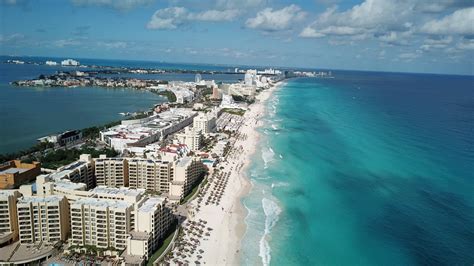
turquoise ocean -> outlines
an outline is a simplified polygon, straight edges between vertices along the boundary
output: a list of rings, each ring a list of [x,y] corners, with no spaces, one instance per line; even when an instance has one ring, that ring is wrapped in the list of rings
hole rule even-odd
[[[335,79],[302,78],[289,80],[287,84],[275,92],[268,102],[263,126],[259,130],[261,136],[259,146],[248,172],[252,185],[250,193],[241,200],[249,213],[245,219],[247,230],[242,241],[241,262],[247,265],[474,265],[474,77],[464,76],[334,71]]]

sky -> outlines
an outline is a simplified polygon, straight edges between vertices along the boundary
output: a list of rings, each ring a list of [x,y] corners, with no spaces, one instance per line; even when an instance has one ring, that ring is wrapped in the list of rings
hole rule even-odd
[[[298,1],[278,0],[60,0],[0,0],[0,54],[82,58],[120,59],[239,65],[250,65],[407,72],[459,74],[474,75],[474,0],[302,0]]]

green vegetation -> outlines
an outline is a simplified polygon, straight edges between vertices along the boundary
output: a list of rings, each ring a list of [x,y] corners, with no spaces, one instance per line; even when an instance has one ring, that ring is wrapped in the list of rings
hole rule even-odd
[[[168,90],[163,90],[165,91],[152,91],[155,93],[159,95],[167,97],[168,101],[171,102],[176,102],[176,96],[173,92]]]
[[[75,251],[79,249],[81,253],[91,254],[96,255],[101,255],[106,251],[117,251],[117,249],[113,247],[103,248],[98,247],[91,245],[85,245],[81,246],[77,245],[73,245],[68,248],[71,251]]]
[[[222,112],[224,112],[236,115],[243,116],[245,112],[245,110],[239,109],[229,108],[226,108],[222,109]]]
[[[210,95],[212,94],[213,90],[214,89],[210,88],[207,87],[203,89],[202,94],[203,96]]]
[[[73,162],[77,160],[81,154],[91,154],[92,157],[97,157],[101,154],[105,154],[109,157],[114,157],[118,155],[118,154],[115,150],[106,148],[99,150],[89,146],[84,146],[79,149],[75,148],[71,149],[60,149],[47,153],[46,155],[37,157],[36,160],[41,161],[42,167],[50,169],[57,169],[57,168],[68,164]]]
[[[185,198],[181,200],[181,204],[184,204],[185,203],[195,195],[199,187],[199,183],[201,182],[198,182],[197,185],[195,185],[191,191]]]
[[[207,137],[209,138],[204,138],[202,142],[202,146],[201,150],[205,152],[210,152],[214,145],[215,145],[216,141],[214,137]]]
[[[145,193],[146,195],[153,196],[158,196],[162,194],[161,192],[157,191],[146,190]]]
[[[176,221],[170,228],[166,234],[167,236],[163,241],[160,247],[149,259],[147,263],[147,266],[152,266],[155,260],[157,260],[167,248],[170,244],[173,238],[173,236],[178,227]]]
[[[199,188],[201,183],[204,181],[207,174],[207,172],[203,172],[203,173],[193,185],[193,187],[191,191],[180,201],[180,204],[184,204],[189,201],[189,200],[193,198],[193,197],[197,192]]]
[[[82,129],[83,138],[86,139],[94,139],[99,137],[99,133],[102,129],[112,127],[120,124],[121,123],[120,119],[119,121],[116,121],[105,124],[101,126],[95,126]]]
[[[37,152],[42,152],[46,150],[54,147],[54,144],[47,142],[42,142],[38,143],[32,147],[26,150],[14,153],[4,154],[0,154],[0,163],[1,163],[18,158]],[[30,162],[33,160],[29,161]]]
[[[232,95],[233,100],[236,102],[245,102],[249,104],[251,104],[255,102],[255,99],[243,96],[237,95]]]
[[[231,95],[234,101],[239,102],[245,102],[245,97],[238,95]]]
[[[223,152],[223,156],[226,157],[230,151],[231,150],[231,146],[228,142],[224,148]]]

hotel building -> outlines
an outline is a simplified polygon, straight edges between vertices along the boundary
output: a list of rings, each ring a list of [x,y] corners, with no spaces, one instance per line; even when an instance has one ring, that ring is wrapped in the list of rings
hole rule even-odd
[[[212,113],[201,113],[193,119],[193,127],[195,130],[199,130],[204,134],[212,133],[215,130],[216,126],[216,117],[217,116]]]
[[[128,169],[127,160],[123,158],[107,158],[106,155],[100,155],[99,159],[94,159],[95,169],[96,183],[98,186],[117,187],[123,187],[128,186],[129,182]]]
[[[173,174],[173,165],[171,162],[167,162],[159,160],[155,160],[136,158],[128,159],[129,185],[130,188],[139,189],[144,189],[150,191],[158,191],[164,193],[169,193],[169,183],[171,178]]]
[[[205,172],[205,168],[203,164],[199,158],[195,157],[185,157],[175,162],[175,171],[173,180],[171,181],[170,192],[169,194],[170,200],[180,200],[184,198],[191,190],[193,185],[203,176]]]
[[[187,145],[190,150],[195,151],[199,150],[200,149],[203,137],[201,130],[198,130],[195,128],[186,127],[184,132],[176,134],[176,138],[179,144],[183,144]]]
[[[133,204],[125,201],[120,201],[104,199],[90,198],[84,198],[75,201],[71,206],[70,214],[71,218],[71,234],[72,244],[80,246],[90,245],[105,249],[114,248],[120,250],[125,250],[128,233],[131,229],[131,215],[133,208]]]
[[[0,246],[14,241],[18,240],[18,232],[17,209],[17,198],[20,197],[20,193],[15,190],[0,190]]]
[[[49,175],[50,179],[55,180],[67,179],[75,183],[83,183],[87,185],[87,189],[93,189],[96,185],[95,179],[94,162],[92,158],[89,154],[81,154],[79,160],[68,165],[58,168],[57,172],[53,173]]]
[[[69,205],[66,198],[63,196],[47,196],[45,197],[33,196],[20,198],[17,203],[18,220],[19,228],[19,236],[21,244],[28,244],[45,242],[50,243],[55,243],[66,240],[70,232],[69,209]]]
[[[161,140],[167,136],[176,132],[193,123],[193,119],[196,114],[192,109],[180,108],[175,108],[141,119],[127,120],[123,120],[121,124],[100,132],[100,139],[116,150],[121,152],[132,147],[143,147],[147,145]]]
[[[127,240],[127,249],[126,254],[129,256],[137,256],[144,260],[148,260],[152,253],[159,248],[160,241],[165,237],[165,234],[168,230],[174,219],[171,211],[167,206],[167,200],[163,197],[150,197],[135,211],[135,222],[134,220],[135,227],[133,231],[131,231]]]

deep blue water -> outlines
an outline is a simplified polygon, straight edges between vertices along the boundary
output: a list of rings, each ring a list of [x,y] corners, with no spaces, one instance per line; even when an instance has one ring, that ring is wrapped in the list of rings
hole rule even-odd
[[[249,211],[246,221],[248,227],[243,242],[242,262],[246,265],[264,264],[281,265],[472,265],[474,261],[474,98],[474,77],[461,76],[360,72],[334,72],[336,79],[294,79],[277,91],[268,103],[265,125],[261,129],[262,141],[249,172],[253,186],[250,194],[242,200]]]

